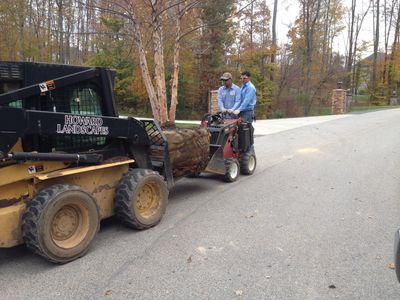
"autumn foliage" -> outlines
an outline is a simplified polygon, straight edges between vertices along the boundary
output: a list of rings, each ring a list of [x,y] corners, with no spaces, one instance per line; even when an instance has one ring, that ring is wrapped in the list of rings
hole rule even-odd
[[[115,88],[118,104],[122,113],[143,116],[153,116],[163,124],[174,123],[176,118],[189,119],[199,119],[208,109],[209,91],[220,87],[219,76],[226,71],[231,72],[237,85],[240,72],[247,70],[252,73],[252,80],[257,88],[257,114],[260,118],[319,114],[328,106],[332,90],[340,80],[353,94],[366,93],[369,98],[369,104],[386,104],[392,91],[397,91],[400,80],[399,15],[399,1],[385,2],[374,1],[367,7],[355,0],[348,3],[337,0],[297,0],[298,11],[297,17],[287,30],[287,37],[277,36],[273,31],[274,9],[261,0],[144,0],[66,0],[8,1],[0,0],[0,59],[65,63],[70,64],[107,66],[117,71]],[[369,41],[362,40],[359,35],[369,15],[374,17],[375,26]],[[340,36],[347,44],[338,52],[337,42]],[[285,12],[279,1],[275,1],[278,15]],[[375,43],[381,35],[381,44]]]

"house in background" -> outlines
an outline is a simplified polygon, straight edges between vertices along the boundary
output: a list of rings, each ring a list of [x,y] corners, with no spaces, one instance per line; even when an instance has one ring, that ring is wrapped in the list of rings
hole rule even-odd
[[[356,70],[355,83],[354,82],[355,90],[355,94],[368,94],[369,86],[372,79],[372,75],[374,55],[372,54],[367,57],[359,61],[355,66]],[[385,53],[378,52],[377,59],[377,72],[382,72],[385,60]]]

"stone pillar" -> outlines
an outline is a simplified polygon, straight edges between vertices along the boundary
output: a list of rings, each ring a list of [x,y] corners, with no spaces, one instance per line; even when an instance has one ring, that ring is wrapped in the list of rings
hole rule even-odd
[[[398,103],[397,96],[397,92],[395,91],[393,91],[391,96],[390,97],[390,105],[397,105]]]
[[[212,90],[211,92],[210,90],[209,103],[209,113],[213,114],[217,113],[219,109],[218,108],[218,90]]]
[[[334,89],[332,92],[332,114],[342,114],[346,113],[346,91],[343,89]]]
[[[346,92],[346,112],[349,112],[352,105],[352,93],[350,89],[349,88]]]

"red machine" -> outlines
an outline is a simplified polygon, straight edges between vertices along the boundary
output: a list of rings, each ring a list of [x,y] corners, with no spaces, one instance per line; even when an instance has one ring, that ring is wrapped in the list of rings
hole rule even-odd
[[[215,114],[207,114],[202,118],[201,127],[208,128],[211,134],[210,143],[210,152],[211,158],[204,172],[222,174],[227,182],[233,182],[238,178],[239,174],[250,175],[254,173],[256,166],[256,157],[254,149],[254,129],[251,123],[244,122],[242,118],[228,118],[222,113]]]

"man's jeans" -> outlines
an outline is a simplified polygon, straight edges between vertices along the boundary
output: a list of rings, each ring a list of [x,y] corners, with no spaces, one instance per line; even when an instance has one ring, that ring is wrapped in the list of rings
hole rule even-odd
[[[254,119],[254,111],[252,110],[248,110],[250,111],[242,111],[240,114],[240,115],[244,120],[244,121],[248,123],[252,123]]]
[[[237,119],[238,117],[238,116],[232,113],[233,114],[227,113],[223,113],[222,116],[224,119]]]

